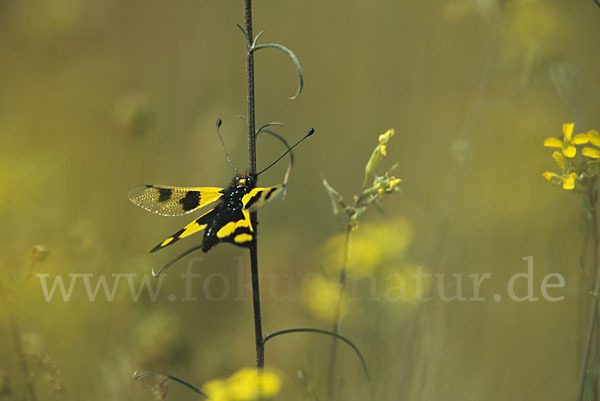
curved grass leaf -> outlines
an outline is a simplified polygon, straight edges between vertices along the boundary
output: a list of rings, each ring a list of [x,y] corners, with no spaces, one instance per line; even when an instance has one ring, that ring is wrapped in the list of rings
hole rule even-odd
[[[252,42],[251,44],[250,39],[247,32],[246,31],[240,24],[236,24],[236,26],[240,29],[244,36],[246,40],[247,45],[250,47],[252,47]]]
[[[293,151],[290,151],[291,147],[288,142],[283,136],[272,130],[263,126],[258,130],[257,131],[257,136],[260,132],[264,132],[269,134],[280,140],[286,147],[289,151],[290,159],[290,164],[293,165],[294,163],[294,155]],[[274,125],[280,125],[278,124],[271,124]]]
[[[297,70],[299,77],[299,86],[297,91],[295,95],[294,95],[289,99],[296,99],[300,94],[303,88],[303,75],[299,60],[293,52],[288,48],[282,45],[274,43],[266,43],[268,44],[253,45],[250,52],[254,52],[261,49],[272,48],[278,49],[286,53],[290,57],[294,64]]]
[[[187,387],[206,398],[208,398],[208,395],[194,385],[190,383],[185,380],[173,375],[163,375],[171,380],[181,384]],[[139,381],[149,377],[157,375],[157,373],[153,372],[145,372],[140,374],[134,374],[133,379],[135,381]]]
[[[282,126],[285,124],[281,122],[269,122],[260,126],[256,131],[255,135],[257,136],[262,130],[271,126]]]
[[[294,328],[292,329],[288,329],[277,331],[273,333],[268,334],[264,339],[264,343],[273,338],[281,335],[293,333],[313,333],[322,334],[334,337],[344,342],[352,348],[356,354],[360,361],[365,372],[365,374],[368,380],[371,381],[371,377],[368,370],[366,363],[360,351],[357,346],[353,344],[350,340],[343,336],[337,333],[332,332],[327,330],[312,328]]]
[[[154,269],[152,270],[152,274],[154,277],[158,277],[172,265],[181,259],[194,251],[202,248],[202,244],[199,245],[191,248],[185,251],[176,257],[166,264],[160,269],[158,273],[154,273]]]
[[[259,32],[255,37],[251,47],[255,47],[257,42],[260,37],[264,32],[264,30],[263,30]]]

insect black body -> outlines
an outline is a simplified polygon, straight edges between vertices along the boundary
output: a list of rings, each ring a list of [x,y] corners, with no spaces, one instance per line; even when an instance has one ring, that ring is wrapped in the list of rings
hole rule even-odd
[[[252,236],[252,240],[238,245],[250,247],[254,240],[253,229],[251,226],[241,225],[235,228],[232,234],[224,238],[220,238],[217,234],[223,226],[231,222],[236,222],[245,221],[245,216],[244,205],[242,201],[244,196],[250,192],[255,186],[255,180],[248,176],[236,176],[233,181],[231,187],[221,190],[222,196],[218,204],[207,216],[212,215],[205,230],[202,250],[207,253],[213,246],[222,241],[235,243],[232,239],[239,238],[238,235],[248,235]]]
[[[246,175],[238,175],[233,180],[230,186],[226,188],[212,187],[176,187],[156,185],[149,185],[133,188],[129,194],[130,200],[137,205],[149,211],[166,216],[176,216],[189,213],[214,203],[214,206],[199,217],[154,247],[151,252],[159,250],[195,233],[204,230],[202,249],[206,252],[218,243],[223,242],[228,242],[241,247],[249,247],[255,242],[255,231],[250,219],[250,213],[272,200],[282,195],[285,191],[285,184],[261,188],[256,188],[256,179]]]
[[[211,206],[205,213],[154,247],[151,253],[173,244],[183,238],[204,230],[202,248],[205,253],[220,242],[228,242],[241,247],[250,247],[255,243],[256,233],[250,218],[250,213],[275,199],[283,196],[287,187],[287,178],[291,168],[290,163],[283,184],[267,187],[256,187],[256,178],[246,175],[237,175],[228,188],[212,187],[180,187],[160,185],[146,185],[133,188],[128,192],[128,197],[132,203],[150,212],[164,216],[178,216],[190,213],[203,208]],[[258,175],[270,168],[304,139],[313,134],[315,130],[311,128],[305,136],[293,146],[289,147],[287,151],[268,167],[260,171]],[[217,124],[217,129],[220,125],[220,119]]]

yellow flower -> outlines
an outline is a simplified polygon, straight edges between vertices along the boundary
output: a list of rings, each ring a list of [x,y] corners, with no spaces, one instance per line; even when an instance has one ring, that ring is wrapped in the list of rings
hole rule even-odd
[[[574,173],[560,175],[547,171],[542,174],[547,181],[552,181],[557,184],[561,184],[564,190],[573,190],[575,186],[575,181],[577,177],[577,174],[573,172]]]
[[[546,171],[543,173],[542,174],[546,180],[550,181],[555,177],[560,177],[556,174],[548,171]]]
[[[570,190],[574,189],[575,184],[575,180],[577,176],[577,174],[576,173],[572,173],[562,177],[562,186],[564,190]]]
[[[587,132],[587,136],[590,143],[596,146],[599,146],[600,148],[600,134],[595,130],[590,130]]]
[[[395,188],[397,184],[401,183],[402,181],[402,180],[398,178],[393,178],[395,179],[391,179],[389,185],[389,189],[391,190]]]
[[[225,380],[213,380],[206,383],[203,387],[204,392],[209,396],[209,400],[214,401],[229,401],[230,399],[228,396],[227,386]]]
[[[278,394],[281,388],[281,379],[278,374],[271,370],[267,369],[258,372],[255,368],[243,368],[227,379],[218,379],[207,382],[203,387],[204,392],[209,395],[209,400],[214,401],[254,401],[271,399]]]
[[[363,277],[371,273],[379,266],[386,262],[402,257],[406,250],[410,245],[413,239],[413,228],[410,222],[403,218],[397,218],[389,221],[372,224],[363,224],[360,231],[352,235],[350,243],[346,269],[347,273],[355,277]],[[324,268],[332,277],[336,277],[339,273],[343,260],[345,248],[345,233],[340,233],[329,238],[323,245],[322,250],[324,258]]]
[[[600,134],[595,130],[589,130],[586,135],[586,137],[591,144],[595,146],[600,147]],[[584,147],[582,150],[582,154],[585,156],[596,159],[600,158],[600,150],[590,147]],[[579,135],[584,135],[583,133]]]
[[[562,141],[556,138],[546,138],[543,146],[559,148],[562,151],[556,151],[551,155],[562,171],[558,174],[547,171],[542,173],[544,178],[556,185],[561,185],[564,190],[574,190],[576,181],[579,180],[581,185],[586,188],[588,178],[597,176],[598,172],[598,163],[596,160],[600,159],[600,135],[597,130],[590,130],[586,133],[580,133],[573,136],[574,123],[563,124],[563,129],[564,137]],[[585,159],[573,159],[577,154],[576,146],[590,144],[581,149],[581,155],[594,160]]]
[[[600,151],[599,151],[596,149],[588,147],[586,147],[582,149],[582,153],[583,155],[588,157],[597,159],[600,158]]]
[[[549,147],[560,148],[565,157],[572,158],[576,155],[576,147],[573,145],[578,145],[587,144],[589,140],[588,135],[582,133],[578,134],[573,137],[573,133],[574,123],[567,124],[563,124],[563,128],[562,126],[564,136],[562,142],[560,139],[553,137],[549,137],[544,140],[544,146]]]
[[[305,281],[303,291],[303,298],[304,302],[308,308],[316,317],[326,321],[331,321],[336,318],[338,304],[341,295],[340,313],[343,316],[348,309],[348,299],[345,293],[340,294],[340,287],[336,281],[332,281],[320,275],[311,276]]]

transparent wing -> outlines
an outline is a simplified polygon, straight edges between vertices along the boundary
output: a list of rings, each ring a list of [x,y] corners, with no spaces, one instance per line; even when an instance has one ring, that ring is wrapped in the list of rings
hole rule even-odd
[[[146,185],[133,188],[129,191],[128,196],[129,200],[136,205],[150,212],[165,216],[177,216],[190,213],[219,199],[222,195],[222,188],[214,187],[179,187],[156,185]]]
[[[287,186],[284,184],[270,187],[261,187],[252,189],[250,192],[243,196],[242,201],[244,211],[245,210],[254,211],[265,205],[267,203],[280,197],[284,195]]]

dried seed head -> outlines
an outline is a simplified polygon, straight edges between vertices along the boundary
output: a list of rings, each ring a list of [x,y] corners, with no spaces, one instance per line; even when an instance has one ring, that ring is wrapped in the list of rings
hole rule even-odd
[[[33,247],[31,257],[33,262],[42,262],[45,260],[49,253],[49,248],[44,245],[37,245]]]

